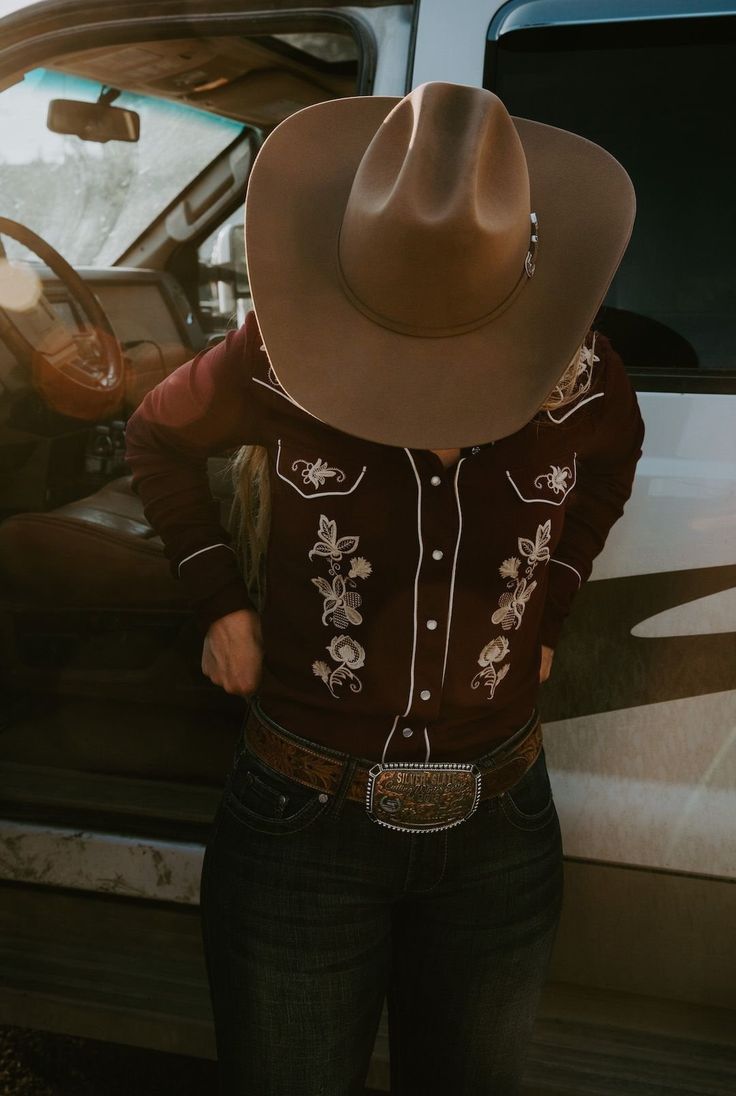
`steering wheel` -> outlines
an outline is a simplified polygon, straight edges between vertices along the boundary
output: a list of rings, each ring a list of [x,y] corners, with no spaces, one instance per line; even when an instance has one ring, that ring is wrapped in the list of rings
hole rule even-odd
[[[27,227],[0,216],[0,233],[17,241],[37,255],[58,278],[88,321],[83,327],[75,321],[66,321],[53,308],[35,275],[12,265],[0,239],[0,337],[19,361],[30,366],[35,387],[48,406],[65,415],[89,421],[108,417],[118,410],[124,398],[125,378],[123,354],[109,319],[97,298],[69,263],[47,242]],[[29,290],[23,299],[24,285]]]

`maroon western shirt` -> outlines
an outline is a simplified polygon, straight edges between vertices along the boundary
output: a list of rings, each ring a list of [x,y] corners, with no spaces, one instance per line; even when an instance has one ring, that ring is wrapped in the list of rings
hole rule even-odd
[[[173,573],[182,583],[204,633],[217,617],[251,605],[237,560],[209,489],[206,459],[250,442],[267,448],[271,490],[271,521],[262,622],[265,656],[259,698],[265,714],[300,736],[372,760],[471,760],[519,728],[531,715],[537,698],[541,643],[554,647],[573,598],[629,496],[643,437],[643,425],[635,396],[620,359],[604,336],[597,333],[590,386],[569,406],[539,416],[518,432],[498,441],[464,449],[455,465],[447,469],[433,452],[367,442],[326,425],[293,402],[269,366],[253,312],[240,329],[178,368],[147,394],[126,425],[127,458],[149,522],[162,539]]]

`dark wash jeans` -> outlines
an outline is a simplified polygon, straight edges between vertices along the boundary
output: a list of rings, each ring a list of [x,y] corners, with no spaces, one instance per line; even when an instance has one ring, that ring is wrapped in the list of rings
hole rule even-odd
[[[563,890],[561,833],[543,752],[510,792],[481,802],[473,817],[451,830],[407,835],[373,823],[362,805],[335,795],[322,802],[318,793],[278,775],[248,752],[242,729],[205,852],[200,896],[203,939],[215,1026],[222,1096],[350,1096],[362,1093],[384,1000],[388,996],[392,1095],[405,1096],[513,1096],[517,1094],[559,920]]]

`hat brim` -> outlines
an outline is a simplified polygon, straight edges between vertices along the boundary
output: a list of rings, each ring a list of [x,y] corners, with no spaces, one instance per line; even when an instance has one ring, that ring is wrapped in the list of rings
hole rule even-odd
[[[493,441],[517,431],[533,417],[580,346],[600,306],[629,241],[635,216],[633,183],[620,163],[601,147],[573,133],[528,119],[512,117],[528,160],[532,209],[538,214],[540,239],[535,272],[505,311],[478,329],[448,337],[421,337],[397,333],[367,318],[344,293],[336,267],[340,226],[358,165],[371,139],[399,98],[361,96],[315,104],[289,117],[274,130],[258,153],[248,185],[245,215],[246,250],[253,305],[270,361],[281,385],[302,408],[331,427],[374,442],[413,448],[454,448]]]

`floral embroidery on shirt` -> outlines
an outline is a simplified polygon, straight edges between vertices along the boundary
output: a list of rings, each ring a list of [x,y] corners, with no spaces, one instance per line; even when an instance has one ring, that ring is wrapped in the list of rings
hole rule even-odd
[[[504,560],[499,569],[501,577],[514,579],[518,578],[519,567],[521,562],[517,557],[511,557],[508,559]]]
[[[351,556],[347,577],[342,572],[342,559],[356,550],[360,540],[359,536],[339,536],[336,522],[321,514],[318,525],[318,539],[307,555],[310,560],[316,557],[329,561],[328,573],[331,579],[317,577],[310,579],[323,598],[322,624],[341,629],[360,625],[364,619],[359,611],[363,597],[356,591],[357,579],[366,580],[373,572],[372,564],[364,556]],[[334,636],[327,649],[330,655],[339,665],[333,668],[324,659],[312,662],[312,672],[325,683],[333,696],[339,697],[335,688],[349,679],[351,692],[360,692],[363,684],[354,672],[365,665],[365,649],[347,634]]]
[[[338,686],[346,680],[350,681],[349,689],[354,692],[360,692],[362,688],[362,681],[352,672],[364,666],[365,660],[365,651],[362,645],[347,635],[338,635],[333,638],[327,648],[329,654],[339,665],[333,669],[324,660],[316,660],[312,665],[313,673],[324,681],[333,696],[338,697],[334,686]]]
[[[566,391],[559,383],[548,398],[548,402],[554,403],[555,407],[571,403],[587,393],[590,389],[593,377],[594,364],[601,360],[595,353],[595,345],[597,332],[593,332],[591,347],[584,345],[580,348],[572,391]]]
[[[292,470],[295,472],[300,464],[306,465],[301,474],[302,478],[305,484],[310,483],[316,487],[323,486],[328,478],[336,477],[337,483],[342,483],[346,477],[345,473],[341,469],[331,467],[319,457],[316,461],[310,462],[304,459],[295,460],[292,464]]]
[[[499,600],[499,608],[492,615],[492,623],[500,624],[503,630],[519,629],[526,606],[537,585],[536,581],[528,583],[526,578],[521,578],[516,582],[513,591],[502,594]]]
[[[366,578],[372,573],[372,565],[363,557],[355,557],[351,559],[351,566],[348,577],[353,578],[357,577]]]
[[[272,386],[282,392],[286,392],[278,379],[272,366],[269,362],[269,367],[267,373],[268,380]],[[265,351],[265,346],[260,348]]]
[[[295,407],[299,406],[291,397],[282,386],[277,377],[266,351],[265,345],[261,344],[260,349],[265,355],[269,363],[265,381],[260,377],[255,376],[251,379],[256,383],[277,394],[281,397],[285,399]]]
[[[564,493],[568,488],[568,479],[572,477],[572,471],[568,466],[563,467],[552,465],[550,472],[537,476],[534,481],[536,487],[541,488],[543,483],[539,481],[546,482],[547,486],[556,494]]]
[[[281,393],[286,394],[285,390],[279,381],[277,377],[264,343],[262,343],[259,348],[260,350],[265,356],[268,363],[267,378],[269,385],[276,389]]]
[[[472,680],[471,687],[475,689],[482,684],[489,688],[488,699],[492,699],[497,686],[506,675],[510,667],[510,662],[497,669],[496,665],[505,659],[509,651],[509,642],[505,637],[497,636],[482,649],[478,659],[481,669]]]
[[[528,559],[528,565],[526,569],[527,577],[530,577],[538,562],[549,562],[550,554],[548,546],[551,536],[551,518],[539,525],[536,534],[534,541],[521,537],[517,539],[520,553]]]
[[[350,624],[359,625],[362,621],[362,615],[357,611],[363,600],[360,595],[346,588],[346,580],[340,575],[336,575],[331,583],[320,577],[311,580],[323,596],[324,600],[322,622],[325,626],[330,623],[339,628],[347,628]]]
[[[492,623],[501,626],[503,631],[518,630],[522,623],[525,608],[538,584],[533,577],[537,565],[550,560],[551,519],[538,525],[534,538],[519,537],[517,543],[520,556],[526,560],[524,575],[520,577],[521,558],[514,556],[505,559],[499,567],[501,577],[507,579],[507,589],[499,598],[498,607],[492,614]],[[506,676],[511,665],[510,661],[499,668],[498,664],[509,656],[510,646],[508,639],[503,636],[495,636],[481,651],[478,660],[481,670],[472,678],[471,687],[477,688],[482,684],[489,689],[488,699],[492,699],[499,683]]]
[[[310,561],[313,556],[329,557],[333,562],[329,572],[334,575],[339,568],[335,568],[335,564],[342,560],[343,556],[356,550],[359,543],[359,536],[347,536],[338,538],[336,522],[328,519],[325,515],[320,515],[318,530],[318,540],[308,554]]]
[[[270,384],[282,392],[285,392],[276,375],[265,345],[265,343],[261,343],[259,349],[265,356],[268,363],[267,378]]]
[[[577,380],[575,395],[578,396],[588,391],[592,378],[594,363],[600,360],[599,356],[595,355],[595,343],[598,332],[594,332],[591,347],[584,345],[581,348],[578,363],[576,380]]]

